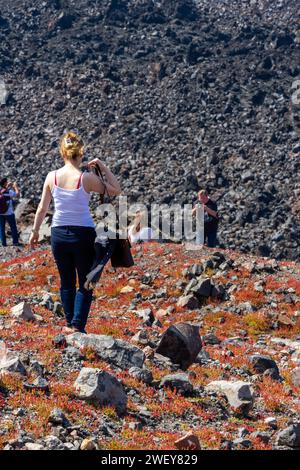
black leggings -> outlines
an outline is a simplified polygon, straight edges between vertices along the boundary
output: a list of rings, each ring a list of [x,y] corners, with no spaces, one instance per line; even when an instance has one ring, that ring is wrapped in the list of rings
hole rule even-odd
[[[69,226],[51,227],[51,244],[52,250],[59,272],[61,281],[60,294],[65,313],[67,324],[75,327],[83,331],[85,327],[90,309],[92,300],[92,291],[85,289],[84,285],[86,280],[86,276],[90,271],[93,264],[95,254],[94,243],[96,236],[95,229],[91,227]],[[76,274],[78,277],[79,288],[76,292]]]

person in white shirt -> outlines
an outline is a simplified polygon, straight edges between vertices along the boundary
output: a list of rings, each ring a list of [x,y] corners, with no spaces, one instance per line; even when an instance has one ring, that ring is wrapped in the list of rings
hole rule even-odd
[[[151,228],[149,227],[143,226],[143,221],[145,214],[139,211],[137,211],[135,215],[135,218],[132,224],[129,226],[128,231],[128,237],[131,244],[137,243],[143,241],[151,241],[153,238],[153,232]]]
[[[8,222],[10,228],[14,246],[19,246],[19,240],[18,233],[14,211],[13,202],[13,198],[19,197],[20,193],[19,189],[16,183],[11,183],[7,178],[3,178],[0,182],[0,189],[1,193],[7,197],[7,210],[3,213],[0,214],[0,238],[2,246],[5,247],[7,246],[6,233],[6,222]]]

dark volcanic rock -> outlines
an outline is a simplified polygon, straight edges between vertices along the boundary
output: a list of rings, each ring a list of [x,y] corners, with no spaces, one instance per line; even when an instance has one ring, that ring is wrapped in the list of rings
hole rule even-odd
[[[300,252],[299,230],[300,220],[298,206],[300,194],[299,181],[294,177],[299,171],[298,145],[300,127],[299,106],[292,100],[293,84],[299,77],[298,2],[291,0],[283,2],[269,2],[263,6],[258,2],[195,0],[106,0],[95,2],[91,0],[45,1],[0,0],[0,82],[4,81],[8,93],[6,101],[1,107],[0,171],[20,183],[23,197],[37,207],[45,175],[62,164],[58,149],[59,138],[66,128],[72,128],[81,134],[88,146],[88,158],[101,156],[117,175],[130,202],[157,203],[192,203],[199,187],[208,187],[217,201],[221,219],[219,233],[219,246],[280,258],[298,259]],[[32,218],[23,215],[19,225],[32,225]],[[95,210],[97,202],[93,198],[92,205]]]
[[[168,328],[163,335],[157,348],[156,352],[161,355],[170,358],[174,364],[179,364],[183,370],[187,369],[195,360],[202,347],[202,345],[198,327],[187,323],[179,323]]]
[[[258,373],[263,373],[268,370],[271,369],[276,371],[279,376],[279,371],[276,362],[269,357],[260,355],[254,355],[250,357],[250,361],[252,365],[254,370]]]
[[[189,380],[189,376],[186,374],[179,373],[179,374],[168,375],[162,378],[160,382],[160,386],[161,388],[165,387],[169,387],[173,390],[175,389],[177,392],[187,396],[193,393],[193,386],[191,382]]]

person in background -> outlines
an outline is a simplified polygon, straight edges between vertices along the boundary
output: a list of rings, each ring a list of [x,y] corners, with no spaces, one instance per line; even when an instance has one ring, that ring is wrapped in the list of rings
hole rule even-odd
[[[194,215],[197,209],[197,204],[202,204],[204,212],[204,243],[209,247],[216,247],[218,226],[219,220],[219,216],[216,202],[211,199],[208,195],[208,193],[205,189],[198,192],[198,200],[192,212]]]
[[[95,225],[89,207],[91,192],[104,194],[104,186],[101,180],[95,174],[86,172],[82,173],[80,169],[84,153],[84,144],[81,138],[74,132],[68,132],[62,137],[60,145],[60,152],[64,162],[63,166],[56,171],[51,171],[46,177],[40,203],[36,213],[29,244],[33,249],[39,238],[39,229],[46,215],[52,198],[54,202],[54,214],[51,229],[51,248],[60,276],[60,294],[64,310],[67,325],[64,329],[65,333],[79,332],[86,333],[85,329],[93,297],[93,291],[85,288],[85,283],[94,261],[95,254],[94,243],[96,236]],[[116,178],[105,164],[97,158],[87,163],[90,169],[97,165],[106,177],[106,188],[110,195],[120,195],[121,189]],[[78,289],[75,283],[78,276]]]
[[[151,241],[153,238],[153,232],[151,228],[147,226],[143,226],[143,222],[144,222],[147,215],[147,214],[140,211],[137,211],[133,222],[128,228],[128,238],[131,244],[132,244],[143,241]]]
[[[3,247],[7,247],[6,232],[6,222],[8,222],[10,228],[14,246],[19,246],[19,239],[15,216],[14,211],[13,203],[13,199],[19,197],[20,193],[17,183],[13,183],[8,180],[8,178],[3,178],[0,182],[0,193],[6,201],[6,207],[4,208],[5,212],[0,212],[0,239]]]

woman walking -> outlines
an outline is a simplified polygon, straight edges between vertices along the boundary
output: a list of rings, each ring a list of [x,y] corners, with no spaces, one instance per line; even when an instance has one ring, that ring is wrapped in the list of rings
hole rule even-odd
[[[94,243],[96,236],[95,225],[89,210],[90,192],[104,193],[104,186],[100,179],[93,173],[81,173],[80,168],[83,159],[84,147],[83,141],[74,132],[68,132],[62,139],[60,145],[60,152],[64,160],[64,166],[57,170],[49,173],[46,178],[40,203],[36,213],[33,227],[29,242],[32,248],[38,241],[40,227],[48,210],[52,197],[54,201],[54,214],[51,229],[51,248],[60,276],[61,284],[60,293],[67,324],[66,332],[78,331],[84,333],[92,300],[92,290],[85,289],[84,284],[93,264],[94,254]],[[120,194],[121,188],[116,178],[102,161],[97,158],[88,163],[89,168],[98,165],[106,178],[106,188],[111,196]],[[76,274],[78,278],[78,289],[76,289]]]

